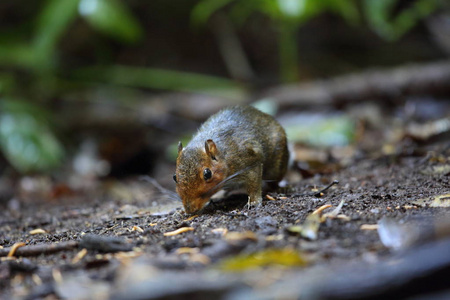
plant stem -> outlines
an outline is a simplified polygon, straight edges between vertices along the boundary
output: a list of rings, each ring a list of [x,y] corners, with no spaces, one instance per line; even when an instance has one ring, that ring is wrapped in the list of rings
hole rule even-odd
[[[280,74],[283,82],[291,82],[298,81],[299,77],[298,62],[298,48],[297,41],[296,37],[297,27],[289,22],[283,22],[283,21],[279,23],[279,46]]]

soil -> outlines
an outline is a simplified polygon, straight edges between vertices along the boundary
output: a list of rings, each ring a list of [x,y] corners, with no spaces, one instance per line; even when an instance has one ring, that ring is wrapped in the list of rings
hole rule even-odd
[[[246,195],[232,195],[227,198],[215,200],[214,206],[204,214],[197,216],[188,216],[181,210],[181,203],[175,202],[159,191],[150,183],[139,178],[116,182],[102,182],[98,190],[112,190],[111,186],[134,190],[142,188],[140,197],[113,196],[109,193],[86,192],[82,197],[65,197],[54,200],[31,202],[4,202],[0,215],[0,240],[2,260],[0,264],[0,298],[47,299],[71,298],[128,299],[172,299],[176,297],[247,299],[270,298],[274,296],[295,298],[301,296],[308,299],[308,291],[318,298],[339,298],[340,293],[324,296],[319,289],[307,290],[320,282],[325,286],[332,286],[326,275],[333,274],[334,279],[364,267],[363,275],[400,252],[383,244],[376,228],[372,226],[387,218],[401,225],[407,224],[421,231],[421,238],[400,246],[403,252],[426,242],[439,240],[434,230],[439,220],[449,220],[450,212],[449,207],[432,207],[428,204],[437,196],[448,194],[450,190],[448,171],[438,172],[438,166],[447,166],[450,153],[448,141],[441,140],[431,145],[416,145],[413,150],[374,158],[366,154],[339,170],[306,178],[284,190],[269,195],[260,207],[246,208]],[[280,249],[279,256],[288,257],[292,252],[305,263],[281,263],[276,259],[266,264],[228,270],[225,262],[270,249]],[[328,214],[342,202],[344,203],[337,216],[327,218],[320,224],[317,239],[306,239],[290,227],[303,224],[308,216],[321,206],[328,204],[332,206],[323,212]],[[13,245],[19,242],[27,244],[10,257],[6,257]],[[320,195],[316,191],[334,180],[340,181]],[[188,231],[170,236],[164,234],[185,227]],[[61,244],[61,249],[52,252],[44,248]],[[43,249],[27,252],[34,245],[42,245]],[[46,233],[30,234],[34,229],[43,229]],[[349,287],[354,293],[358,290],[354,287]]]

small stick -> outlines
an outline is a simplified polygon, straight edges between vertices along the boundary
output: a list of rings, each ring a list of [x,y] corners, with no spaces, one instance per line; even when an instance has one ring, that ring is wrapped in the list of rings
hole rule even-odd
[[[334,185],[340,184],[338,180],[335,180],[322,189],[316,192],[308,193],[299,194],[295,194],[291,195],[291,197],[306,196],[313,196],[318,197],[322,196],[324,192],[328,190],[328,189]]]
[[[48,244],[30,245],[17,248],[16,244],[13,246],[8,248],[0,249],[0,257],[8,256],[8,254],[12,251],[14,247],[16,247],[15,252],[12,252],[14,256],[37,256],[43,254],[49,254],[61,251],[75,249],[78,245],[78,241],[66,241],[68,242],[63,242],[52,244]]]
[[[84,248],[76,254],[72,261],[72,264],[76,264],[84,258],[88,252],[86,248]]]

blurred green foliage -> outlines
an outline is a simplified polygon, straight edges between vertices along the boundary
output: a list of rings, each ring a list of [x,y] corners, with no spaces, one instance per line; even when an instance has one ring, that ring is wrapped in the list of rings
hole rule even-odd
[[[352,0],[323,0],[319,1],[315,0],[202,0],[194,9],[192,13],[192,18],[193,24],[197,26],[204,23],[216,12],[222,9],[226,9],[231,18],[242,24],[251,14],[256,12],[261,13],[269,17],[272,21],[278,32],[279,38],[278,42],[279,54],[280,72],[281,76],[284,81],[294,81],[298,80],[298,60],[299,50],[296,36],[297,30],[300,26],[312,18],[325,12],[332,12],[339,15],[351,23],[357,22],[359,17],[356,1]]]
[[[281,77],[284,81],[290,82],[298,80],[298,56],[302,54],[298,46],[296,35],[299,27],[314,17],[328,12],[333,13],[341,17],[351,25],[360,24],[362,19],[365,19],[372,29],[383,38],[393,41],[399,38],[412,28],[423,18],[429,15],[444,4],[444,0],[421,0],[413,1],[409,7],[402,9],[398,15],[394,15],[394,10],[402,0],[323,0],[319,1],[315,0],[203,0],[192,10],[192,21],[195,27],[204,23],[219,11],[225,11],[237,24],[242,24],[252,13],[261,13],[270,19],[277,30],[279,38],[278,42],[280,71]]]
[[[242,254],[225,260],[219,263],[218,266],[221,270],[229,272],[239,272],[270,267],[285,267],[289,268],[302,267],[306,266],[308,263],[302,254],[290,248],[283,249],[270,249],[248,254]]]
[[[9,100],[1,99],[0,110],[1,108],[0,121],[0,146],[5,156],[17,170],[24,173],[34,171],[45,171],[51,168],[59,165],[63,156],[62,146],[54,135],[49,126],[49,115],[42,109],[28,102],[13,100]]]
[[[81,87],[105,84],[115,86],[196,92],[242,99],[248,90],[241,84],[229,79],[192,73],[114,64],[108,57],[83,68],[63,65],[62,40],[72,28],[74,23],[81,20],[97,32],[99,36],[114,40],[118,44],[135,45],[144,39],[145,31],[139,20],[125,2],[120,0],[45,0],[32,4],[40,7],[31,20],[24,20],[23,25],[13,28],[0,30],[0,150],[14,167],[22,172],[45,171],[58,165],[64,155],[63,148],[54,133],[52,120],[54,116],[45,109],[51,101]],[[261,14],[267,17],[278,34],[280,77],[285,81],[296,81],[298,77],[298,58],[302,52],[298,45],[297,34],[298,28],[313,18],[325,13],[332,13],[344,19],[350,24],[360,24],[364,19],[372,29],[388,41],[398,39],[422,19],[438,9],[445,0],[418,0],[396,12],[400,0],[199,0],[186,7],[191,10],[191,21],[194,27],[204,26],[217,13],[225,14],[238,24],[243,24],[253,14]],[[77,35],[72,35],[71,39],[77,39]],[[24,99],[19,101],[11,99]]]
[[[346,146],[354,142],[356,137],[356,124],[352,119],[344,114],[339,114],[299,113],[289,119],[287,119],[282,124],[285,129],[289,141],[294,142],[298,142],[318,147]]]
[[[445,2],[442,0],[423,0],[411,1],[410,6],[402,10],[396,14],[394,12],[399,0],[365,0],[363,6],[365,15],[369,24],[374,31],[382,37],[388,40],[393,41],[398,39],[415,26],[422,18],[426,17],[438,9]]]
[[[12,165],[20,172],[46,171],[58,166],[64,155],[63,148],[54,134],[51,123],[47,122],[53,118],[45,108],[50,100],[62,95],[70,89],[107,83],[111,85],[132,87],[209,93],[234,98],[244,98],[244,88],[230,80],[204,75],[148,68],[142,68],[114,65],[99,65],[87,68],[68,70],[63,67],[60,60],[60,41],[69,29],[71,24],[79,18],[83,19],[100,34],[110,37],[120,43],[135,44],[143,38],[144,31],[138,20],[123,2],[118,0],[50,0],[42,2],[42,8],[33,22],[33,31],[24,33],[20,31],[0,34],[0,127],[0,150]],[[10,99],[25,99],[24,102]]]
[[[59,71],[58,54],[58,43],[72,22],[79,16],[86,18],[96,29],[121,40],[136,41],[141,35],[141,30],[137,21],[126,8],[116,1],[110,0],[50,0],[45,2],[35,22],[35,30],[32,35],[31,39],[26,35],[8,40],[8,35],[2,39],[2,45],[0,49],[0,66],[9,70],[0,75],[0,93],[3,97],[0,113],[0,144],[2,152],[11,164],[20,172],[45,171],[59,165],[63,156],[63,148],[54,135],[47,118],[43,117],[46,113],[45,109],[38,108],[37,104],[45,104],[48,100],[57,95],[64,83],[58,76]],[[22,89],[24,71],[29,77],[29,89]],[[115,19],[105,17],[104,12],[110,13]],[[24,102],[9,99],[22,98],[28,99]]]
[[[79,9],[80,15],[86,19],[92,27],[105,34],[122,42],[129,43],[134,43],[140,40],[143,35],[143,31],[138,22],[122,3],[117,0],[81,0],[79,4]]]

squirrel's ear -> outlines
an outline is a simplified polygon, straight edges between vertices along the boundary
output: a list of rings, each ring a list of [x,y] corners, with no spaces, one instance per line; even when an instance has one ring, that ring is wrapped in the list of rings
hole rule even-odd
[[[218,152],[216,145],[213,140],[209,139],[205,142],[205,151],[207,155],[211,156],[212,159],[215,160]]]
[[[179,141],[178,146],[178,153],[179,155],[182,150],[183,148],[182,142],[181,144],[181,141]]]

